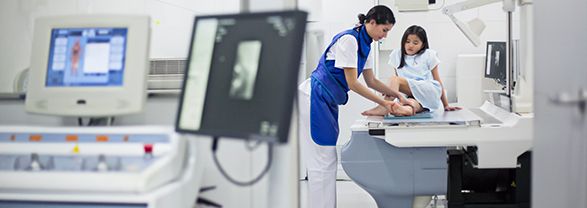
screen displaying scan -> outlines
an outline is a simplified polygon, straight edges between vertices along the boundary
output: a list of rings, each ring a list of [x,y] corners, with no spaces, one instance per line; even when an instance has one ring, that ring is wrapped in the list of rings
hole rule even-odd
[[[46,87],[85,86],[122,86],[125,66],[125,60],[127,33],[127,28],[53,28],[51,34],[46,80]]]
[[[234,67],[233,76],[231,83],[230,96],[236,99],[250,100],[253,95],[253,91],[255,83],[255,79],[257,74],[259,62],[259,58],[261,50],[261,41],[256,40],[254,41],[243,41],[238,44],[237,53]]]
[[[486,60],[485,77],[493,79],[498,83],[505,86],[507,77],[507,59],[506,42],[487,42],[486,55]]]
[[[488,41],[486,51],[485,78],[493,79],[496,83],[500,85],[504,91],[502,92],[497,92],[489,93],[489,101],[499,107],[503,109],[511,112],[512,108],[511,97],[508,93],[507,89],[509,88],[507,80],[509,72],[508,73],[507,50],[507,43],[502,41]]]
[[[101,117],[123,115],[142,112],[147,94],[146,89],[149,64],[149,42],[150,38],[149,27],[151,22],[149,16],[141,15],[63,15],[39,17],[35,19],[31,58],[31,63],[26,98],[26,111],[33,113],[62,116],[89,117]]]

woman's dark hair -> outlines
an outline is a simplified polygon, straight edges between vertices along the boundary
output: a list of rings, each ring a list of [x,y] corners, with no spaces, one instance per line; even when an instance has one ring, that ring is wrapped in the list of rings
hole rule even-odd
[[[405,61],[405,57],[406,53],[405,48],[405,44],[409,35],[416,35],[422,42],[422,48],[415,54],[419,55],[426,51],[429,47],[428,39],[427,38],[426,31],[421,27],[416,25],[412,25],[407,29],[403,35],[401,42],[401,52],[400,65],[396,68],[399,69],[406,65]]]
[[[372,8],[368,11],[367,15],[362,14],[358,14],[359,24],[365,24],[363,23],[368,22],[371,20],[375,20],[376,24],[395,24],[396,22],[394,15],[391,9],[390,10],[387,6],[381,5],[377,5]]]

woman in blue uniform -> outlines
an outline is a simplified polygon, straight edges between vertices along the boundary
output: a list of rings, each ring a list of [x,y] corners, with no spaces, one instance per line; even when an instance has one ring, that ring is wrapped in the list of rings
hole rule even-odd
[[[338,105],[345,105],[348,99],[347,91],[351,90],[364,97],[384,107],[391,112],[393,106],[398,104],[377,95],[357,80],[362,73],[368,87],[391,97],[398,97],[402,103],[406,102],[399,92],[390,88],[376,78],[372,70],[373,60],[371,49],[371,43],[385,38],[395,23],[395,18],[391,10],[385,6],[379,5],[370,9],[366,15],[359,14],[359,24],[355,27],[337,34],[324,52],[317,67],[313,72],[310,78],[300,85],[301,97],[300,102],[304,102],[302,97],[309,95],[310,105],[300,103],[302,122],[307,121],[301,124],[302,132],[308,128],[307,123],[308,111],[310,119],[310,134],[302,134],[302,151],[306,165],[308,177],[308,203],[310,208],[334,208],[336,204],[336,188],[335,184],[337,164],[336,144],[339,132],[338,117]]]

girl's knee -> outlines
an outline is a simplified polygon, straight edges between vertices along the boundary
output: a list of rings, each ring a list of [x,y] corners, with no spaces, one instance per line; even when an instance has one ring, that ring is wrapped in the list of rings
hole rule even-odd
[[[390,79],[390,84],[397,83],[399,82],[399,78],[396,76],[391,76]]]

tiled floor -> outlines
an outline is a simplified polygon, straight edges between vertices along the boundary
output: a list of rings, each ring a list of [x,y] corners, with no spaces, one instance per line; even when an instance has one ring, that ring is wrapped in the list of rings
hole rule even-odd
[[[351,181],[337,181],[337,208],[359,208],[357,207],[366,208],[377,208],[375,202],[371,196],[367,192]],[[300,182],[300,190],[301,194],[300,196],[301,202],[301,208],[307,208],[307,181],[304,180]]]
[[[337,181],[337,208],[378,208],[375,202],[371,196],[367,192],[351,181],[345,180]],[[303,180],[300,183],[300,190],[301,208],[307,208],[307,181]],[[440,204],[435,208],[445,208],[441,205],[443,197],[441,196],[438,202]],[[432,208],[432,202],[431,202],[426,208]]]

